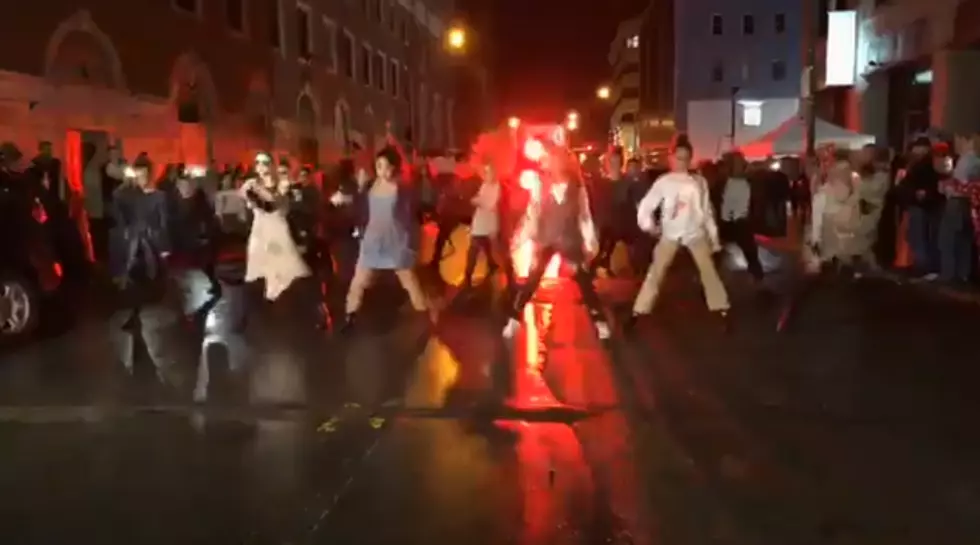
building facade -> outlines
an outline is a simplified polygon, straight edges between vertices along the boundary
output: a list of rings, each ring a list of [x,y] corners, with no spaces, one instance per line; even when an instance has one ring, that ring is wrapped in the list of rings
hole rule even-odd
[[[917,134],[934,128],[948,134],[980,130],[980,29],[980,0],[933,0],[929,3],[910,0],[839,0],[829,2],[828,9],[856,12],[853,45],[853,76],[821,91],[819,95],[824,109],[849,128],[874,136],[879,144],[901,149]],[[832,40],[841,37],[837,31],[826,38]],[[830,44],[825,42],[822,47],[825,51]]]
[[[627,152],[632,155],[640,148],[638,125],[640,105],[640,36],[642,18],[637,17],[620,23],[615,37],[610,46],[608,58],[612,71],[609,100],[612,106],[612,112],[610,118],[610,128],[614,136],[614,142],[624,147]]]
[[[725,0],[704,0],[697,2],[677,2],[674,9],[676,73],[674,109],[677,128],[690,136],[697,156],[710,158],[734,147],[753,141],[799,113],[804,54],[803,1],[767,0],[747,0],[740,2]]]
[[[82,8],[71,0],[41,0],[0,21],[0,32],[18,46],[0,51],[0,140],[15,142],[29,156],[40,139],[53,142],[57,154],[70,160],[80,155],[86,142],[98,147],[117,141],[129,158],[144,150],[158,163],[235,163],[249,160],[257,149],[268,149],[310,162],[325,162],[336,158],[355,142],[372,147],[388,130],[397,135],[411,135],[418,145],[450,146],[453,103],[442,46],[443,18],[452,8],[451,1],[369,0],[320,1],[272,0],[154,0],[126,3],[91,0]]]
[[[649,150],[663,149],[668,145],[675,132],[675,88],[677,69],[675,62],[676,45],[674,20],[676,0],[651,0],[640,17],[639,46],[640,86],[637,130],[642,147]]]

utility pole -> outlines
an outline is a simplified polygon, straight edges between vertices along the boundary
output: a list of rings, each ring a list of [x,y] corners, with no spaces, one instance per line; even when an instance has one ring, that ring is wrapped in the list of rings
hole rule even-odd
[[[806,70],[804,86],[805,86],[804,101],[806,156],[815,156],[816,142],[816,106],[815,93],[818,86],[816,65],[817,61],[816,54],[820,31],[820,22],[822,15],[820,8],[821,2],[817,0],[804,0],[805,14],[804,20],[807,24],[805,33],[806,53],[804,65]]]

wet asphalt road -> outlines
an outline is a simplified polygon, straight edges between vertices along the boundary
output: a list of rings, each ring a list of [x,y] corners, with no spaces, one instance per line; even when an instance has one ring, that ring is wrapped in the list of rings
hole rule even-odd
[[[972,333],[980,319],[980,309],[886,282],[866,281],[821,286],[801,304],[787,333],[774,333],[783,303],[758,297],[740,272],[727,275],[738,313],[734,330],[727,336],[708,320],[693,273],[681,264],[674,272],[657,314],[631,337],[619,335],[605,347],[594,336],[573,288],[560,283],[544,291],[526,312],[524,332],[510,344],[502,342],[486,300],[450,305],[432,329],[410,313],[371,321],[352,339],[333,339],[314,329],[301,289],[276,305],[253,307],[246,335],[235,334],[225,319],[239,294],[231,288],[198,326],[177,320],[152,332],[166,336],[171,365],[161,373],[142,355],[131,377],[120,364],[118,331],[99,320],[84,321],[69,333],[4,356],[0,369],[0,529],[5,543],[23,545],[80,542],[96,544],[502,543],[533,544],[637,543],[763,545],[968,544],[980,534],[980,447],[975,428],[979,374]],[[627,280],[600,280],[602,294],[611,307],[628,301],[634,289]],[[773,285],[790,294],[791,275]],[[199,292],[188,301],[188,309],[204,303]]]

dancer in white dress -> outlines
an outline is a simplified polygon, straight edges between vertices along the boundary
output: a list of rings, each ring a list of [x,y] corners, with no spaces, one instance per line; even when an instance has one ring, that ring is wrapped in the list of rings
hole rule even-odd
[[[309,276],[311,272],[291,236],[286,217],[286,199],[276,178],[272,173],[272,157],[265,153],[259,153],[255,160],[255,170],[257,177],[246,180],[240,191],[246,198],[253,213],[253,219],[247,247],[247,264],[245,282],[251,282],[261,279],[265,279],[265,297],[269,300],[275,300],[297,279]]]

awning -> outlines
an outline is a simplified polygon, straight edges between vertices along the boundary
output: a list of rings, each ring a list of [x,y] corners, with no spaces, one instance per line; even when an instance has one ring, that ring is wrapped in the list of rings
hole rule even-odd
[[[772,156],[799,154],[805,152],[806,142],[806,126],[800,116],[794,115],[775,129],[754,141],[738,147],[740,151],[749,159],[761,159]],[[842,149],[857,149],[865,145],[876,143],[873,136],[857,133],[818,118],[815,125],[815,132],[816,146],[822,146],[830,144]]]

